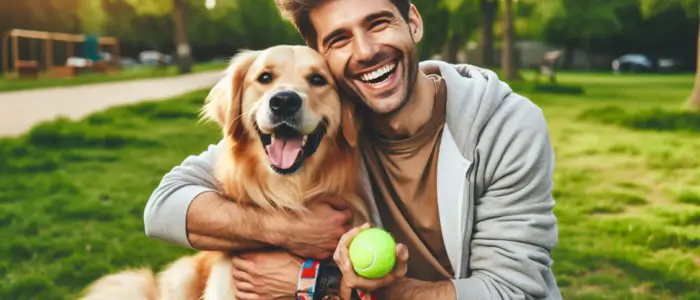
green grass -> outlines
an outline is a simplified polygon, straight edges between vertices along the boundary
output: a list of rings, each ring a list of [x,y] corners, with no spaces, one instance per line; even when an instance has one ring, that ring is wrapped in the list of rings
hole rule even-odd
[[[36,80],[21,80],[16,78],[0,76],[0,93],[4,92],[54,87],[82,85],[87,84],[151,78],[174,76],[178,75],[176,66],[169,66],[164,68],[148,67],[129,68],[117,73],[103,75],[99,74],[82,74],[73,78],[65,79],[57,78],[41,77]],[[227,63],[210,62],[193,65],[193,72],[199,72],[215,70],[223,70]]]
[[[584,87],[584,94],[536,93],[529,89],[525,94],[544,108],[557,156],[554,193],[560,232],[559,244],[554,253],[556,277],[566,299],[700,299],[700,133],[694,129],[693,118],[678,111],[692,87],[693,77],[686,75],[659,76],[655,75],[613,76],[606,74],[562,74],[559,79],[564,84]],[[86,285],[100,276],[123,268],[147,265],[159,267],[189,250],[144,237],[142,220],[144,203],[163,175],[187,156],[201,152],[210,143],[217,142],[219,134],[215,127],[197,122],[196,116],[206,92],[200,91],[171,100],[117,108],[74,122],[63,120],[42,124],[20,138],[0,140],[0,264],[0,299],[70,299]],[[673,122],[679,114],[692,121]]]

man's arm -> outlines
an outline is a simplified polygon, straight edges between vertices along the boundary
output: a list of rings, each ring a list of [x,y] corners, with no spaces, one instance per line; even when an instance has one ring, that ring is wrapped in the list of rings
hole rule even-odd
[[[479,165],[476,186],[482,186],[483,190],[476,190],[473,236],[470,244],[464,246],[470,248],[470,278],[453,280],[459,299],[562,299],[551,269],[553,263],[551,253],[558,241],[557,221],[553,211],[555,204],[552,194],[555,158],[545,118],[541,109],[524,97],[512,93],[507,96],[482,133]]]
[[[265,215],[254,208],[241,205],[226,199],[216,192],[204,192],[195,197],[188,210],[186,224],[187,236],[192,248],[200,250],[245,251],[272,247],[272,241],[267,239],[265,233],[271,230],[266,221],[273,216]]]
[[[266,228],[265,216],[251,207],[246,207],[226,199],[217,192],[218,185],[213,175],[212,166],[222,142],[217,145],[210,145],[207,150],[196,156],[190,156],[164,176],[160,183],[150,197],[145,207],[144,220],[146,236],[201,250],[247,250],[268,247],[264,232]]]

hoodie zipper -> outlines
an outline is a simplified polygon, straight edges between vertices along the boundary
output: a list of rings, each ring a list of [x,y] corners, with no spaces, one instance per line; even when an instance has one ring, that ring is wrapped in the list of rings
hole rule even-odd
[[[469,246],[471,243],[472,232],[475,228],[473,223],[476,197],[475,194],[476,176],[475,175],[472,181],[471,177],[476,174],[478,168],[479,158],[479,153],[477,149],[475,149],[473,155],[474,159],[467,173],[466,179],[467,181],[468,187],[466,203],[468,204],[467,211],[467,217],[465,229],[463,233],[463,248],[464,250],[462,254],[462,269],[460,273],[460,277],[465,278],[469,276],[469,261],[471,254],[471,250]]]

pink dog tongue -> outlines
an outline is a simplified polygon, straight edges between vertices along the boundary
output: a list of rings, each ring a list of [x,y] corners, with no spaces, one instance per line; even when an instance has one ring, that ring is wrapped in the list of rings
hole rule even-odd
[[[289,169],[293,165],[302,149],[302,137],[295,137],[293,138],[276,138],[272,140],[271,144],[266,147],[271,163],[276,167],[280,169]]]

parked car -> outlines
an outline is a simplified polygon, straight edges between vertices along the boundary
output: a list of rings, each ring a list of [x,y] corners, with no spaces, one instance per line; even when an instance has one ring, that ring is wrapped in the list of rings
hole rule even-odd
[[[631,73],[654,72],[675,72],[681,70],[683,66],[680,60],[668,57],[656,58],[649,55],[632,53],[634,54],[625,54],[612,61],[612,69],[614,73]]]
[[[612,65],[612,69],[614,73],[629,73],[646,72],[650,72],[654,71],[656,67],[654,62],[649,56],[642,54],[625,54],[613,60]]]
[[[144,65],[169,65],[173,63],[172,56],[158,52],[159,51],[148,50],[150,51],[143,51],[139,53],[139,61]]]

